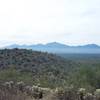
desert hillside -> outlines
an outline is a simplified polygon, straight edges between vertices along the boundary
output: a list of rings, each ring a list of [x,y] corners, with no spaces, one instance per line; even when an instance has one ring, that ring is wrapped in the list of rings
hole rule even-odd
[[[50,54],[46,52],[40,52],[29,50],[24,49],[20,49],[14,48],[16,49],[6,49],[0,50],[0,81],[11,81],[9,80],[18,81],[23,81],[29,84],[36,84],[38,83],[42,85],[42,86],[49,87],[47,86],[54,88],[56,86],[64,85],[64,79],[65,81],[70,71],[74,70],[75,67],[76,69],[77,64],[69,60],[65,60],[65,59],[53,54]]]
[[[100,60],[98,56],[96,54],[96,60],[92,54],[87,60],[87,56],[81,59],[82,60],[75,61],[78,59],[73,60],[74,56],[70,61],[68,55],[63,55],[67,58],[63,58],[54,54],[49,53],[45,52],[41,52],[23,49],[19,49],[15,48],[16,49],[6,49],[0,50],[0,96],[1,100],[50,100],[99,100],[100,98],[100,71]],[[91,56],[93,60],[90,59]],[[79,58],[80,59],[80,55]]]

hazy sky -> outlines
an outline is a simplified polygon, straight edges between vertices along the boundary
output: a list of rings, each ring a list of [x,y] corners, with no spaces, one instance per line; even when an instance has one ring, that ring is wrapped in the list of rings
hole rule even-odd
[[[43,43],[52,42],[54,41],[72,45],[76,45],[90,43],[95,43],[100,45],[100,0],[0,0],[0,46],[1,46],[14,43],[25,44],[30,44]]]

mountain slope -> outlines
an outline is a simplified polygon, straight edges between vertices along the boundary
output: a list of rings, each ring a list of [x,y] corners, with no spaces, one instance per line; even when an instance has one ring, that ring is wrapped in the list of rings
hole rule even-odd
[[[40,83],[45,86],[50,85],[48,86],[52,87],[63,84],[63,80],[65,80],[67,75],[68,75],[70,71],[72,72],[77,65],[77,64],[69,60],[65,60],[62,58],[58,56],[52,54],[40,52],[30,50],[22,49],[2,49],[4,50],[0,50],[0,68],[1,72],[3,70],[5,71],[7,75],[7,79],[11,80],[22,79],[21,76],[23,77],[27,77],[27,75],[33,79],[29,79],[35,83],[39,82]],[[5,78],[5,76],[4,74],[2,75],[1,73],[1,80],[3,75]],[[4,70],[8,70],[7,72]],[[15,74],[16,72],[17,70],[17,74]],[[19,76],[21,77],[17,77],[17,75]],[[12,68],[11,69],[11,70],[8,69]],[[10,74],[8,72],[9,70]],[[24,73],[24,75],[21,74]],[[31,73],[31,77],[30,75]],[[15,75],[15,79],[14,77]],[[15,70],[12,70],[13,69]],[[6,81],[6,78],[5,79]]]

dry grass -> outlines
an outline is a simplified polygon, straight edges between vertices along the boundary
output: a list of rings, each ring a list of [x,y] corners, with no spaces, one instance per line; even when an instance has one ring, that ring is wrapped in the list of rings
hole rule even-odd
[[[79,93],[78,95],[76,90],[63,91],[53,92],[48,92],[45,96],[44,94],[42,99],[35,99],[29,95],[25,92],[22,92],[16,88],[12,88],[8,89],[6,87],[0,86],[0,100],[100,100],[100,94],[98,95],[99,96],[94,98],[94,95],[87,95],[87,94],[83,96],[85,96],[85,98],[83,99],[81,99]],[[86,98],[86,95],[88,96]]]
[[[17,90],[9,90],[3,87],[1,88],[0,89],[0,100],[34,100],[28,96],[26,96],[28,95]]]

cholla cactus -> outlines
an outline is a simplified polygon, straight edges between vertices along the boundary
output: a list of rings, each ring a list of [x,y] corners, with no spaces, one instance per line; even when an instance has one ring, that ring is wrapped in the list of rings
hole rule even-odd
[[[32,87],[30,86],[26,86],[25,88],[25,92],[28,93],[26,94],[32,97],[33,93],[32,95],[33,91],[32,93]]]
[[[10,82],[5,82],[4,85],[7,89],[12,89],[14,85],[14,82],[12,81],[8,81]]]
[[[95,93],[94,91],[95,95],[100,95],[100,89],[96,89]]]
[[[33,85],[32,87],[32,91],[37,92],[38,92],[38,86]]]
[[[96,89],[96,91],[94,93],[96,97],[97,100],[100,100],[100,89]]]
[[[84,95],[84,100],[94,100],[95,98],[95,96],[91,93],[86,93],[85,97]]]
[[[84,97],[86,93],[86,89],[84,88],[79,88],[78,92],[78,96],[79,100],[84,100]]]
[[[24,92],[25,84],[23,81],[19,81],[21,82],[17,82],[17,88],[22,92]]]
[[[17,86],[21,86],[19,85],[23,86],[26,84],[22,81],[19,82],[17,82]]]
[[[79,88],[78,93],[80,94],[81,93],[85,94],[86,93],[86,89],[84,88]]]
[[[32,93],[34,98],[37,99],[42,99],[43,97],[43,93],[40,88],[40,87],[33,85],[32,88]]]
[[[60,87],[55,89],[55,93],[57,93],[60,94],[58,93],[63,94],[64,93],[64,89]]]

